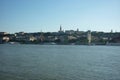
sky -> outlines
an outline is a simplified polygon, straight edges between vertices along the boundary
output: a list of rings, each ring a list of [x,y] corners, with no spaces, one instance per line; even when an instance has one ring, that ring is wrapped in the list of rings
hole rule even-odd
[[[63,30],[77,30],[77,28],[81,31],[85,31],[89,30],[96,31],[100,31],[109,32],[112,28],[113,32],[115,31],[120,32],[120,0],[0,0],[0,32],[9,32],[11,33],[23,31],[26,32],[41,32],[39,31],[48,32],[57,32],[59,29],[61,24]]]

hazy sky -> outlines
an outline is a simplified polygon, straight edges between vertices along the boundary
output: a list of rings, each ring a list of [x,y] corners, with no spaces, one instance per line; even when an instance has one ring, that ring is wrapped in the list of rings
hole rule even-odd
[[[46,31],[50,32],[54,31],[58,31],[59,29],[60,24],[61,24],[64,30],[69,30],[71,29],[76,30],[78,27],[80,31],[81,30],[85,31],[88,30],[105,31],[109,31],[112,29],[120,32],[120,0],[0,0],[0,31],[11,32],[20,32],[18,31],[33,32]]]

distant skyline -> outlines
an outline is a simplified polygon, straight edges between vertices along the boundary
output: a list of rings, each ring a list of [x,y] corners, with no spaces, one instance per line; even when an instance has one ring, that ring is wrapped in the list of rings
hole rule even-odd
[[[26,32],[40,32],[41,30],[44,32],[55,32],[59,30],[61,24],[64,30],[77,30],[77,28],[81,31],[88,31],[86,30],[99,31],[110,32],[112,28],[113,32],[116,32],[114,31],[120,32],[120,0],[0,0],[0,32],[9,32],[11,33],[23,31]]]

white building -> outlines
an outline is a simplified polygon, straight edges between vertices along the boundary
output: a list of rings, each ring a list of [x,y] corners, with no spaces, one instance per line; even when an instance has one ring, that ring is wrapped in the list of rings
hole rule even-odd
[[[91,31],[89,29],[87,35],[88,42],[89,46],[91,43]]]

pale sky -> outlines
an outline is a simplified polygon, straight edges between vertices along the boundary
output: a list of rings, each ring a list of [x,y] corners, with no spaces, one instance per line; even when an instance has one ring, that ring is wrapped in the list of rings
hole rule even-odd
[[[120,0],[0,0],[0,32],[9,32],[11,33],[23,31],[26,32],[40,32],[41,30],[44,32],[55,32],[59,30],[60,25],[62,25],[62,28],[65,30],[76,30],[78,27],[80,31],[85,31],[89,30],[96,31],[101,31],[108,32],[112,29],[114,31],[120,32]]]

